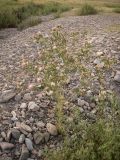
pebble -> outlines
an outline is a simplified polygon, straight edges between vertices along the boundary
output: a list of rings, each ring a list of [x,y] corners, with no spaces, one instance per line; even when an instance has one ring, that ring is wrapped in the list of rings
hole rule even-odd
[[[0,103],[8,102],[8,101],[14,97],[15,97],[16,94],[14,90],[6,90],[1,93],[0,94]]]
[[[22,147],[21,155],[19,159],[20,160],[27,160],[29,157],[29,152],[26,146],[23,144]]]
[[[10,150],[14,148],[14,144],[6,142],[0,142],[0,146],[3,152],[5,150]]]
[[[28,106],[28,110],[37,111],[39,110],[39,107],[35,102],[31,101],[32,102],[29,102]]]
[[[14,128],[12,128],[11,131],[12,137],[16,139],[17,141],[19,139],[20,135],[20,131]]]
[[[27,104],[26,103],[22,103],[20,106],[21,109],[26,109],[27,108]]]
[[[7,135],[7,141],[9,142],[11,138],[11,130],[8,130]]]
[[[18,102],[20,101],[22,97],[21,98],[21,94],[17,94],[15,97],[15,101]]]
[[[24,143],[25,139],[25,135],[23,134],[21,134],[19,138],[19,143]]]
[[[1,134],[2,138],[6,139],[6,133],[5,132],[1,132]]]
[[[25,143],[29,151],[32,151],[33,149],[33,145],[32,141],[28,138],[25,138]]]
[[[49,133],[54,136],[58,134],[56,126],[50,123],[47,123],[46,127]]]
[[[50,135],[47,131],[45,134],[44,132],[44,138],[46,143],[49,141]]]
[[[40,121],[36,123],[37,127],[40,128],[41,128],[45,127],[45,123],[44,123],[41,121]]]
[[[115,76],[114,79],[115,81],[120,83],[120,71],[117,71]]]
[[[78,105],[82,107],[83,106],[84,106],[86,102],[83,100],[82,101],[79,97],[78,101]]]
[[[28,101],[32,99],[31,94],[30,93],[26,93],[23,98],[23,99]]]
[[[40,132],[39,131],[35,133],[33,137],[34,137],[34,140],[35,144],[39,144],[43,142],[44,142],[44,135]]]
[[[26,123],[21,123],[20,128],[26,131],[27,132],[32,132],[32,131],[31,127],[25,124]]]

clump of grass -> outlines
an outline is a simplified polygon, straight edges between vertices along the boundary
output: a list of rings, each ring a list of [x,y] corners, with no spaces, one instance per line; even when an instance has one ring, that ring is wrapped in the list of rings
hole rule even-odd
[[[120,13],[120,7],[113,9],[113,12],[118,13]]]
[[[38,13],[40,6],[36,5],[32,3],[28,3],[30,4],[26,4],[19,6],[20,5],[13,7],[11,7],[12,5],[3,6],[0,11],[0,28],[16,27],[17,27],[18,23],[19,24],[26,19],[32,15],[36,15]]]
[[[79,9],[77,14],[80,15],[90,15],[97,14],[97,10],[92,6],[88,4],[85,4]]]
[[[57,12],[61,13],[69,10],[70,8],[70,6],[68,5],[64,5],[60,3],[56,2],[49,2],[43,5],[42,14],[46,15],[50,13],[57,13]]]
[[[40,17],[35,16],[31,16],[33,17],[30,17],[21,22],[18,26],[17,26],[19,30],[22,30],[27,28],[30,27],[34,26],[40,23],[41,23],[41,21]]]

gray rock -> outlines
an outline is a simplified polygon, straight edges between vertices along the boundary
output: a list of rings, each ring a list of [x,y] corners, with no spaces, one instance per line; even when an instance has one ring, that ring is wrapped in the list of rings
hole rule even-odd
[[[44,142],[44,135],[40,132],[39,131],[35,133],[34,136],[34,140],[35,144],[39,144],[43,142]]]
[[[20,160],[27,160],[29,157],[29,152],[26,146],[25,148],[25,145],[22,145],[22,148],[21,155],[19,159]]]
[[[58,134],[56,126],[50,123],[47,123],[46,127],[48,131],[51,135],[55,135],[54,136]]]
[[[14,148],[14,144],[6,142],[0,142],[0,148],[3,150],[1,151],[10,150]]]
[[[41,121],[40,121],[36,123],[37,127],[40,128],[41,128],[45,127],[45,123],[44,123]]]
[[[19,94],[15,96],[15,101],[19,102],[20,101],[22,97],[21,98],[21,94]]]
[[[23,134],[21,134],[19,138],[19,143],[24,143],[25,139],[25,135]]]
[[[14,90],[6,90],[1,93],[0,94],[0,103],[8,102],[8,101],[14,97],[15,97],[16,94]]]
[[[116,81],[120,83],[120,71],[117,71],[115,76],[114,79]]]
[[[25,138],[25,143],[29,151],[32,151],[33,149],[33,145],[32,141],[28,138]]]
[[[1,134],[2,138],[6,139],[6,133],[5,132],[1,132]]]
[[[32,102],[29,102],[28,106],[28,110],[37,111],[39,110],[39,107],[35,102],[31,101]]]
[[[23,99],[28,101],[32,99],[31,94],[30,93],[26,93],[23,98]]]
[[[44,136],[45,142],[48,142],[49,141],[50,135],[47,131],[45,134],[44,132]]]
[[[11,131],[12,137],[17,140],[19,139],[20,135],[20,131],[14,128],[12,128]]]
[[[27,132],[32,132],[32,131],[31,127],[25,124],[26,123],[21,123],[20,128],[26,131]]]
[[[9,142],[11,138],[11,134],[12,136],[11,131],[10,129],[7,133],[7,141]]]
[[[79,97],[78,101],[78,105],[82,107],[83,106],[84,106],[86,102],[83,100],[82,101]]]
[[[21,109],[23,109],[27,108],[27,104],[26,103],[22,103],[20,106]]]

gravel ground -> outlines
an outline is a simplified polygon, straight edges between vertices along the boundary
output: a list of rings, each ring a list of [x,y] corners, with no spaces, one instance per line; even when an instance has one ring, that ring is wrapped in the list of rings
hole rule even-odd
[[[69,36],[70,32],[79,32],[79,41],[76,47],[80,47],[83,42],[86,41],[81,35],[81,33],[86,32],[88,33],[87,38],[87,41],[93,45],[93,52],[95,53],[99,51],[109,56],[114,56],[118,62],[114,66],[113,73],[107,73],[106,78],[106,85],[108,89],[115,90],[119,95],[120,93],[120,35],[120,30],[109,31],[109,27],[113,25],[120,25],[120,15],[96,15],[94,16],[88,16],[74,17],[62,18],[43,23],[39,25],[25,30],[21,32],[15,32],[15,34],[11,34],[5,38],[0,40],[0,87],[1,95],[6,90],[8,95],[7,99],[16,98],[5,103],[1,103],[0,106],[1,113],[0,118],[1,123],[0,128],[1,135],[0,136],[0,145],[2,149],[0,152],[0,159],[5,157],[10,160],[17,159],[24,160],[25,157],[21,157],[27,155],[26,160],[29,156],[28,149],[31,153],[32,148],[31,143],[33,139],[33,132],[39,131],[38,126],[41,128],[42,132],[47,133],[47,137],[51,136],[49,141],[46,140],[46,145],[51,148],[56,146],[61,138],[61,136],[56,137],[57,133],[56,127],[51,124],[55,124],[54,115],[54,103],[50,102],[49,98],[43,97],[43,100],[39,99],[41,95],[36,95],[33,91],[29,90],[28,86],[32,83],[36,83],[36,80],[31,76],[26,74],[23,68],[23,64],[27,61],[33,62],[37,59],[41,46],[34,41],[34,37],[40,32],[46,35],[49,34],[52,28],[58,25],[62,25],[64,32]],[[38,160],[40,159],[42,150],[45,147],[43,143],[41,146],[35,146],[32,152],[31,157]],[[20,84],[25,87],[20,90],[17,90],[17,95],[15,96],[14,92],[9,91],[8,90],[16,88]],[[25,142],[26,146],[22,145],[19,138],[18,138],[21,133],[26,136]],[[9,142],[8,138],[12,133],[13,139],[16,138],[16,141],[10,141],[10,144],[4,144],[2,143]],[[22,130],[20,124],[16,124],[16,120],[21,123],[25,123],[29,126],[22,125]],[[14,148],[13,143],[16,147],[14,152],[10,152],[6,151],[12,148]],[[35,107],[35,111],[40,110],[40,112],[31,112]],[[10,128],[15,128],[13,127],[17,126],[15,130],[10,131]],[[30,112],[26,111],[27,104],[30,111]],[[17,133],[18,137],[14,137]],[[21,152],[21,147],[23,151]],[[52,130],[48,128],[52,128]],[[41,135],[37,137],[41,137]]]

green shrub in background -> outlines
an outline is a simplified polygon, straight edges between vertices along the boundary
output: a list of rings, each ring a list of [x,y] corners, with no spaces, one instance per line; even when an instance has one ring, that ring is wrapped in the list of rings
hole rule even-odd
[[[30,17],[21,22],[18,26],[17,26],[19,30],[26,29],[26,28],[34,26],[40,23],[41,23],[41,21],[40,17],[35,16],[31,16],[33,17]]]
[[[78,15],[88,15],[97,14],[97,10],[92,6],[88,4],[84,4],[78,11]]]
[[[118,13],[120,13],[120,7],[113,9],[113,12]]]
[[[2,1],[0,8],[0,29],[2,28],[15,27],[19,26],[20,23],[22,23],[21,26],[29,23],[30,21],[30,27],[31,25],[31,17],[29,20],[25,20],[28,18],[32,16],[40,15],[46,15],[52,13],[59,13],[64,12],[70,9],[71,8],[67,5],[64,5],[60,3],[54,2],[48,2],[44,4],[35,4],[31,2],[31,3],[20,4],[16,1],[14,0],[11,0],[7,1]],[[33,21],[35,22],[36,20],[37,19],[33,20],[33,16],[32,19],[32,23]],[[34,22],[33,24],[35,24]]]

